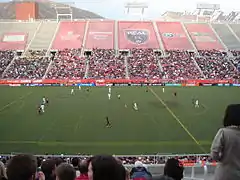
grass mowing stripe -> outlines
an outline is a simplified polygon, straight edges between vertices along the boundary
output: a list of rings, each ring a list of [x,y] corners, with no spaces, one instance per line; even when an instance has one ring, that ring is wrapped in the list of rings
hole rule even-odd
[[[101,141],[93,142],[68,142],[60,141],[62,142],[52,141],[0,141],[0,144],[33,144],[45,146],[55,146],[59,145],[66,146],[106,146],[147,146],[162,145],[166,146],[177,145],[192,145],[196,143],[192,141],[157,141],[153,142],[143,141],[135,142],[117,141],[118,142],[114,141],[100,142]],[[200,141],[202,145],[211,145],[211,142],[209,141]]]
[[[6,109],[8,107],[9,107],[14,104],[19,100],[21,100],[25,98],[31,94],[33,93],[31,92],[27,93],[27,94],[22,96],[15,100],[7,104],[0,109],[0,113]]]
[[[167,105],[155,92],[152,88],[149,88],[152,93],[164,106],[173,117],[181,126],[185,131],[191,138],[199,147],[204,153],[208,153],[207,152],[202,146],[200,143],[193,135],[180,120]]]

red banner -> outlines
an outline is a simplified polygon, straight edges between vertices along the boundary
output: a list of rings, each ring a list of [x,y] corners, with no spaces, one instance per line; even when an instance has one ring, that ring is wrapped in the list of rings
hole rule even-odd
[[[184,80],[176,82],[176,81],[168,79],[151,79],[153,80],[145,79],[102,79],[98,80],[94,79],[41,79],[35,80],[25,79],[22,79],[18,80],[0,80],[0,84],[68,84],[87,83],[105,84],[116,83],[125,83],[123,84],[134,83],[138,84],[145,83],[149,83],[153,84],[162,83],[180,83],[185,85],[191,85],[195,84],[197,85],[201,83],[204,84],[232,84],[233,82],[233,80]]]

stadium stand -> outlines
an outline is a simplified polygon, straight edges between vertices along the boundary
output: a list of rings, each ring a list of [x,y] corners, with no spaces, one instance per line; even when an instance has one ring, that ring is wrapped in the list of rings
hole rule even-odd
[[[222,40],[229,50],[233,50],[240,49],[240,45],[238,40],[230,31],[230,30],[226,24],[212,24],[212,26],[218,34]]]
[[[229,79],[234,78],[237,74],[237,72],[233,65],[230,62],[226,53],[214,50],[208,51],[199,51],[201,57],[194,58],[196,59],[196,61],[207,79]]]
[[[32,51],[31,53],[30,51],[30,56],[24,57],[17,57],[10,66],[4,75],[4,78],[9,79],[40,79],[44,76],[50,62],[50,58],[41,55],[45,55],[46,51]]]
[[[17,50],[24,50],[26,46],[31,40],[33,37],[35,32],[38,28],[40,26],[40,22],[22,22],[24,23],[18,22],[0,22],[0,36],[2,36],[3,37],[1,42],[0,43],[0,49],[4,50],[8,49]]]
[[[157,59],[157,58],[153,50],[154,49],[134,49],[131,51],[131,55],[128,59],[128,67],[130,78],[135,79],[159,79],[161,78],[161,74]]]
[[[29,46],[29,49],[34,50],[39,50],[48,49],[50,45],[56,31],[58,24],[57,22],[42,22],[41,26],[40,27],[36,33],[36,34],[34,38]]]
[[[92,54],[92,55],[90,58],[89,65],[89,69],[88,78],[99,79],[124,79],[126,78],[125,73],[126,75],[125,67],[124,56],[121,55],[117,56],[115,55],[115,51],[112,49],[107,50],[101,49],[93,49]]]
[[[199,70],[194,62],[194,60],[192,56],[186,51],[167,51],[168,57],[162,58],[161,59],[161,64],[163,68],[166,80],[167,79],[177,79],[181,80],[186,79],[198,79],[202,78],[201,72]]]
[[[2,74],[7,67],[10,63],[14,57],[15,56],[15,52],[13,51],[0,51],[0,76],[2,76]]]
[[[46,78],[53,79],[70,79],[68,78],[76,79],[80,79],[84,78],[86,70],[86,66],[85,59],[80,57],[81,51],[80,49],[64,49],[66,50],[59,51],[54,57],[54,59],[50,68],[48,72],[47,73]]]

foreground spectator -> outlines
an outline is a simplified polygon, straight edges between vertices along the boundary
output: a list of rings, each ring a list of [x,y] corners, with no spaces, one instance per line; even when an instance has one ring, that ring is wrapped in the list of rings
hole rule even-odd
[[[80,175],[75,179],[78,180],[88,180],[89,179],[88,176],[88,164],[86,160],[82,160],[79,165]]]
[[[55,180],[55,176],[56,162],[54,159],[49,159],[45,161],[44,160],[41,166],[41,169],[45,176],[45,180]]]
[[[98,155],[93,157],[92,157],[89,162],[88,169],[88,176],[90,180],[126,180],[126,174],[123,174],[122,168],[121,166],[114,157],[106,155]]]
[[[71,163],[74,168],[76,172],[76,173],[77,178],[80,174],[79,167],[79,158],[78,157],[74,157],[71,161]]]
[[[63,163],[59,165],[56,169],[56,180],[75,180],[76,176],[76,172],[74,168],[69,164],[65,163]]]
[[[0,180],[7,180],[6,170],[4,165],[3,162],[0,161]]]
[[[151,173],[147,171],[147,169],[141,161],[136,161],[134,166],[136,166],[131,170],[130,175],[131,179],[135,180],[140,179],[146,180],[150,180],[152,177]]]
[[[219,129],[213,141],[211,148],[211,154],[213,159],[217,161],[219,161],[219,163],[215,171],[215,180],[239,180],[240,178],[240,118],[239,120],[240,114],[240,104],[237,104],[233,105],[229,105],[226,110],[225,115],[223,122],[224,128]]]
[[[172,158],[170,159],[168,159],[165,165],[164,170],[164,175],[165,177],[169,177],[173,179],[174,180],[179,180],[183,179],[183,173],[184,169],[179,160]]]
[[[35,175],[37,168],[36,158],[34,156],[30,155],[16,155],[18,156],[14,156],[9,162],[7,168],[7,174],[8,180],[35,180]]]

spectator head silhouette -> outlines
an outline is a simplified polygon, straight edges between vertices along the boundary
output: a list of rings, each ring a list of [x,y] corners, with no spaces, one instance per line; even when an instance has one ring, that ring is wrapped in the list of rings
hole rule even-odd
[[[34,156],[30,155],[16,155],[18,156],[14,156],[9,162],[7,166],[7,174],[8,180],[33,180],[35,179],[35,175],[37,168],[37,164],[36,159]]]
[[[240,118],[239,120],[240,114],[240,104],[233,104],[229,105],[226,109],[224,118],[223,123],[224,127],[231,126],[240,126]]]
[[[41,169],[45,176],[45,179],[48,180],[55,180],[55,176],[56,162],[54,159],[49,159],[45,161],[44,160],[41,166]]]
[[[89,162],[88,173],[89,180],[125,180],[125,178],[123,174],[120,166],[116,159],[114,157],[107,155],[99,155],[92,157]]]
[[[170,159],[168,159],[165,165],[164,170],[164,175],[172,178],[175,180],[181,180],[183,177],[183,172],[184,168],[183,167],[180,163],[179,160],[172,158]]]
[[[56,169],[56,180],[75,180],[76,176],[76,172],[74,168],[74,167],[69,164],[65,163],[63,163],[59,165]]]

